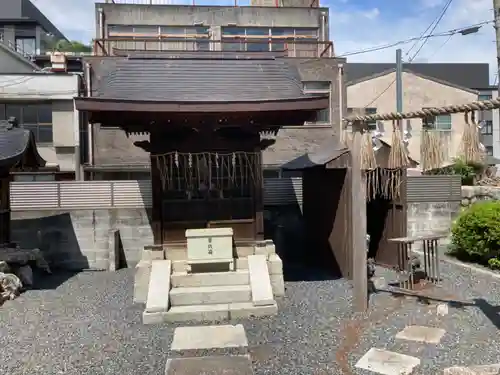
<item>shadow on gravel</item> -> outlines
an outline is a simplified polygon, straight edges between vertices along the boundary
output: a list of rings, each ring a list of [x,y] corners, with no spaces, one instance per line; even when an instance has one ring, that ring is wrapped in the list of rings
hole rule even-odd
[[[73,271],[53,269],[52,274],[48,274],[41,272],[34,272],[34,285],[32,290],[51,290],[55,289],[79,273],[81,271]]]

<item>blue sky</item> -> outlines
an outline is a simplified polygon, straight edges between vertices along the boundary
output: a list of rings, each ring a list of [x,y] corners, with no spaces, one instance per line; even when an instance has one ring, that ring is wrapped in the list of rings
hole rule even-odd
[[[391,43],[420,35],[440,12],[446,0],[322,0],[321,5],[330,8],[330,39],[334,41],[335,50],[337,55]],[[491,78],[492,83],[497,70],[496,65],[495,38],[492,23],[482,27],[478,33],[465,36],[455,35],[446,42],[447,37],[434,38],[427,43],[415,60],[421,62],[484,62],[490,64]],[[31,0],[68,38],[88,42],[94,37],[94,0]],[[442,21],[436,29],[436,33],[459,28],[493,19],[492,0],[454,0]],[[383,50],[351,56],[347,61],[360,62],[389,62],[395,59],[395,47]],[[195,0],[198,5],[233,5],[235,0]],[[412,43],[399,46],[403,49],[404,58]],[[170,0],[175,4],[190,4],[188,0]],[[241,5],[247,5],[249,0],[239,0]],[[153,0],[153,2],[167,3],[167,0]]]

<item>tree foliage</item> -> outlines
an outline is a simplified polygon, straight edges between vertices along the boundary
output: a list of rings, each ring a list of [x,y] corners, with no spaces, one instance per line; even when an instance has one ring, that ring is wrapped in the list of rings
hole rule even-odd
[[[54,49],[61,52],[67,52],[84,53],[88,53],[92,51],[92,47],[89,45],[84,44],[78,41],[59,40],[54,46]]]

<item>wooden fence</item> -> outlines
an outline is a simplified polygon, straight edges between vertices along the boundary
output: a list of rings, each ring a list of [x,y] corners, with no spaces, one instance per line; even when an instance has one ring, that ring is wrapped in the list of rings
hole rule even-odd
[[[127,181],[99,181],[29,182],[12,182],[11,187],[11,208],[15,211],[38,210],[50,210],[128,208],[152,207],[152,199],[151,182],[147,180],[129,180]],[[456,201],[461,199],[460,176],[438,176],[408,176],[407,192],[408,202],[439,202]],[[268,206],[295,204],[302,204],[302,180],[299,176],[294,178],[269,178],[264,180],[264,204]]]

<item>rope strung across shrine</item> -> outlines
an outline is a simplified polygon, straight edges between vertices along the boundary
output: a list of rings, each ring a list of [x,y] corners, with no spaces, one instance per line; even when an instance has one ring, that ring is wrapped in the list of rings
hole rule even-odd
[[[371,121],[392,120],[396,120],[416,118],[426,118],[440,115],[449,114],[469,112],[483,110],[490,110],[500,108],[500,98],[482,101],[475,101],[470,103],[459,105],[453,105],[441,107],[420,109],[421,110],[400,113],[396,112],[381,114],[351,116],[344,118],[344,121],[350,122],[357,121]]]

